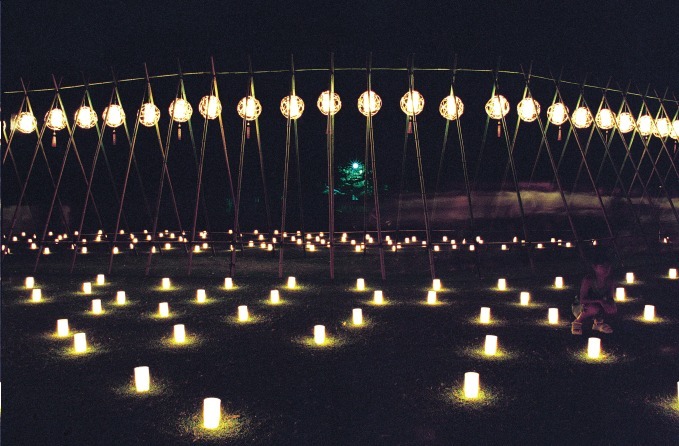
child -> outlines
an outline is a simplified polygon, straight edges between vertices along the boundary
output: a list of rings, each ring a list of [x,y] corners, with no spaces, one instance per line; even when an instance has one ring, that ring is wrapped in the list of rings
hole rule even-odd
[[[577,335],[582,335],[582,324],[584,320],[593,317],[594,321],[592,329],[604,333],[613,333],[611,326],[603,322],[603,316],[607,315],[611,316],[616,314],[617,310],[616,306],[613,300],[615,284],[610,280],[611,264],[606,255],[601,252],[596,252],[592,259],[592,268],[593,272],[585,276],[582,281],[579,294],[576,298],[572,308],[576,318],[572,323],[572,334]]]

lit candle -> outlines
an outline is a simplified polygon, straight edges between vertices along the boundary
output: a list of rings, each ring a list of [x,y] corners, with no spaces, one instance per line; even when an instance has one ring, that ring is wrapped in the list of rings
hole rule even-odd
[[[92,313],[95,314],[102,314],[103,311],[102,306],[101,299],[96,299],[92,300]]]
[[[276,304],[280,303],[280,295],[278,290],[271,290],[270,293],[270,301],[272,304]]]
[[[117,291],[116,296],[116,303],[119,305],[124,305],[126,302],[126,295],[125,291]]]
[[[504,251],[508,250],[507,249],[507,245],[506,244],[502,244],[501,246],[501,250]]]
[[[478,398],[479,392],[479,374],[476,372],[466,372],[464,382],[464,394],[465,398],[473,399]]]
[[[356,325],[361,325],[363,324],[363,320],[362,309],[358,308],[356,308],[352,310],[352,316],[353,324]]]
[[[171,283],[170,278],[166,277],[161,279],[161,288],[165,290],[167,290],[171,288]]]
[[[207,429],[215,429],[219,427],[221,415],[221,400],[217,398],[204,398],[203,417],[203,426]]]
[[[177,343],[183,343],[186,341],[185,326],[184,324],[178,324],[173,326],[174,341]]]
[[[506,279],[502,278],[501,277],[498,281],[497,286],[498,290],[502,291],[506,290]]]
[[[497,350],[497,336],[493,335],[486,335],[485,339],[485,343],[484,350],[485,354],[488,355],[492,356],[496,354]]]
[[[627,272],[626,275],[626,283],[631,284],[633,284],[635,280],[634,273],[632,272]]]
[[[198,303],[205,303],[206,299],[206,293],[205,289],[198,289],[196,293],[196,298]]]
[[[617,287],[615,292],[615,296],[616,300],[620,301],[624,301],[626,297],[625,288],[623,287]]]
[[[317,345],[321,345],[325,343],[325,326],[323,325],[315,325],[314,328],[314,341]]]
[[[439,279],[433,279],[432,289],[435,291],[440,291],[441,289],[441,280]]]
[[[35,281],[34,277],[26,277],[25,280],[25,288],[28,289],[32,289],[35,285]]]
[[[91,282],[84,282],[82,286],[83,293],[86,294],[91,294],[92,290],[92,286]]]
[[[644,320],[649,321],[653,321],[655,318],[655,307],[652,305],[645,305],[644,310],[644,317],[643,315]]]
[[[162,317],[169,317],[169,304],[166,302],[162,302],[160,303],[159,304],[159,316]]]
[[[119,254],[119,249],[118,247],[114,247],[113,250],[113,254]]]
[[[590,337],[588,341],[588,346],[587,353],[589,358],[593,358],[594,359],[599,358],[600,352],[600,346],[601,342],[600,338],[592,337]]]
[[[480,311],[480,322],[486,324],[490,323],[490,308],[488,307],[482,307]]]
[[[105,275],[103,274],[98,274],[96,277],[96,284],[99,285],[104,285],[105,283]]]
[[[81,353],[86,352],[87,348],[86,335],[85,333],[77,333],[75,334],[74,335],[74,349],[76,353]]]
[[[526,306],[529,304],[530,298],[530,293],[525,291],[520,293],[520,305]]]
[[[374,303],[378,305],[380,305],[384,304],[383,292],[380,290],[375,290],[374,293]]]
[[[88,250],[88,248],[86,247],[82,247],[81,252],[83,254],[87,254]]]
[[[558,276],[555,278],[554,287],[558,289],[562,289],[564,285],[564,282],[563,277],[559,276]]]
[[[49,255],[50,253],[50,249],[49,247],[45,247],[43,250],[43,254],[45,255]]]
[[[668,273],[669,279],[677,279],[678,275],[677,269],[675,268],[670,268]]]
[[[248,321],[249,319],[249,315],[247,306],[243,305],[239,306],[238,307],[238,320],[242,322]]]
[[[356,284],[356,289],[360,291],[363,291],[365,288],[365,280],[362,278],[358,278]]]
[[[427,304],[428,304],[432,305],[437,303],[437,295],[436,291],[430,290],[427,294]]]
[[[291,289],[294,289],[296,286],[296,278],[292,276],[289,276],[287,280],[287,287]]]
[[[145,392],[149,391],[150,387],[150,380],[149,367],[147,366],[134,367],[135,380],[136,392]]]
[[[559,313],[558,308],[549,308],[548,311],[548,320],[549,324],[558,324],[559,320]]]
[[[65,337],[69,335],[69,327],[68,320],[66,319],[60,319],[58,320],[57,321],[57,336],[61,337]]]
[[[232,289],[233,287],[233,279],[230,277],[226,277],[224,283],[224,287],[227,289]]]
[[[34,302],[40,302],[42,298],[41,289],[37,288],[36,288],[32,290],[31,296],[31,300]]]

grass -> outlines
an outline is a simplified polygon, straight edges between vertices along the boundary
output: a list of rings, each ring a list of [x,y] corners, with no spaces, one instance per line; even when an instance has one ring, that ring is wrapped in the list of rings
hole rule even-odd
[[[672,444],[679,440],[679,403],[677,399],[679,348],[676,342],[679,325],[679,282],[664,277],[675,256],[653,261],[641,257],[619,271],[620,278],[633,269],[640,281],[627,291],[634,296],[619,304],[613,335],[595,334],[602,339],[602,358],[594,360],[586,356],[587,338],[594,335],[585,324],[583,337],[570,335],[570,303],[583,269],[571,257],[544,258],[535,276],[515,261],[485,259],[494,269],[477,278],[469,263],[455,263],[458,253],[440,253],[436,259],[444,286],[436,306],[424,303],[431,284],[425,252],[416,251],[388,256],[388,281],[381,281],[375,256],[338,253],[335,282],[327,279],[327,252],[320,251],[305,257],[287,249],[284,278],[277,278],[277,259],[265,252],[249,251],[238,259],[234,289],[224,289],[228,257],[194,256],[194,273],[186,277],[186,258],[179,250],[155,259],[150,278],[143,275],[144,256],[118,256],[105,287],[94,287],[92,296],[80,294],[80,285],[105,269],[107,258],[93,250],[73,275],[66,274],[69,262],[56,251],[45,262],[49,265],[35,275],[45,300],[34,305],[21,285],[32,268],[31,256],[12,255],[2,262],[3,439],[9,444],[129,445],[234,444],[553,444],[593,441],[614,444]],[[222,423],[216,431],[202,428],[202,399],[215,396],[222,400]],[[56,337],[56,319],[68,318],[71,332],[86,332],[90,349],[84,354],[72,353],[72,337]],[[482,392],[477,400],[467,400],[461,390],[466,371],[479,372]],[[133,368],[149,365],[152,383],[149,393],[138,394],[133,387]],[[498,353],[491,357],[483,353],[485,334],[498,335]],[[179,346],[172,339],[173,324],[186,324],[187,342]],[[327,340],[323,346],[313,343],[313,325],[325,324]],[[106,312],[99,317],[87,312],[92,298],[101,298]],[[645,303],[656,305],[656,322],[646,322],[641,317]],[[548,306],[559,308],[560,322],[553,326],[546,322]],[[354,327],[351,317],[352,308],[363,308],[364,325]],[[248,305],[250,320],[242,323],[235,318],[238,305]],[[491,307],[491,324],[479,324],[479,308]],[[158,302],[170,302],[170,318],[157,317]],[[556,290],[552,285],[555,275],[561,275],[571,288]],[[498,277],[506,277],[511,290],[500,293],[495,289]],[[205,288],[209,302],[199,305],[194,298],[196,289]],[[115,306],[115,291],[125,289],[129,303]],[[525,307],[518,304],[519,291],[531,291],[531,303]],[[279,289],[282,303],[273,306],[268,300],[270,289]],[[372,303],[373,289],[384,290],[385,305]],[[160,277],[172,277],[172,290],[159,290]],[[365,277],[367,291],[355,291],[356,277]],[[284,285],[288,274],[298,278],[294,291]]]

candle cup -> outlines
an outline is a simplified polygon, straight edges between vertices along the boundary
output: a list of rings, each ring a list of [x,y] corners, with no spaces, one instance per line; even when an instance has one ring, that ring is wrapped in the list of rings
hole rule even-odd
[[[497,336],[493,335],[486,335],[485,340],[484,349],[484,353],[487,355],[492,356],[496,354],[497,350]]]
[[[142,392],[148,392],[150,388],[150,375],[148,366],[134,367],[135,383],[136,391],[141,393]]]
[[[243,305],[242,306],[238,306],[238,320],[241,322],[245,322],[249,320],[249,314],[247,306]]]
[[[219,427],[221,416],[221,400],[217,398],[204,398],[203,417],[203,426],[207,429],[215,429]]]
[[[323,325],[318,325],[314,326],[314,341],[317,345],[321,345],[325,343],[325,326]]]
[[[551,324],[558,324],[559,320],[559,313],[558,308],[549,308],[548,311],[548,323]]]
[[[601,340],[600,338],[592,337],[588,339],[588,343],[587,354],[589,358],[595,359],[599,358],[600,354],[600,350]]]
[[[464,382],[464,397],[470,399],[474,399],[478,398],[479,394],[479,374],[476,372],[466,372]]]
[[[358,326],[363,324],[363,318],[362,309],[358,308],[356,308],[352,310],[352,320],[353,324]]]
[[[271,290],[270,293],[270,301],[272,304],[276,304],[280,303],[280,294],[278,290]]]
[[[66,319],[60,319],[58,320],[57,321],[57,336],[60,337],[65,337],[69,335],[69,327],[68,320]]]
[[[384,304],[384,300],[383,293],[381,290],[375,290],[374,293],[374,297],[373,299],[375,304],[380,305]]]

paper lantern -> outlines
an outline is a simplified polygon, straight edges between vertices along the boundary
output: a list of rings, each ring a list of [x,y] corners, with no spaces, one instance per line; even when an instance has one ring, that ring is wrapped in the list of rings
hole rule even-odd
[[[292,276],[289,276],[287,280],[287,286],[289,289],[293,289],[296,288],[296,278]]]
[[[637,123],[637,128],[641,136],[648,136],[652,134],[653,130],[653,118],[649,115],[643,115],[638,118]]]
[[[362,278],[358,278],[356,284],[356,289],[359,291],[363,291],[365,288],[365,280]]]
[[[196,292],[196,299],[198,303],[205,303],[206,299],[206,293],[205,289],[198,289]]]
[[[510,104],[504,96],[500,95],[493,95],[487,102],[485,105],[485,110],[488,115],[491,119],[501,120],[510,110]]]
[[[91,303],[91,310],[93,314],[98,315],[103,313],[101,299],[93,299]]]
[[[157,124],[160,118],[160,110],[155,104],[151,103],[144,103],[140,109],[138,115],[139,123],[146,127],[152,127]]]
[[[380,290],[375,290],[374,293],[373,300],[375,304],[380,305],[384,304],[383,292]]]
[[[358,99],[358,104],[357,104],[359,112],[365,116],[373,116],[378,113],[382,105],[382,101],[379,95],[378,95],[373,91],[366,91],[360,95]]]
[[[285,97],[281,100],[280,106],[280,110],[284,117],[293,120],[295,120],[301,117],[304,111],[304,101],[298,96],[294,95],[290,95]]]
[[[649,321],[654,321],[655,319],[655,307],[652,305],[645,305],[644,310],[643,316],[644,320]]]
[[[526,97],[520,101],[517,105],[517,112],[520,119],[526,122],[532,122],[536,120],[540,113],[541,109],[540,104],[534,99],[530,97]]]
[[[280,295],[278,290],[271,290],[270,293],[270,301],[272,304],[276,304],[280,303]]]
[[[663,139],[669,136],[672,125],[668,119],[663,117],[658,119],[653,122],[652,132],[654,136]]]
[[[435,291],[440,291],[441,289],[441,280],[439,279],[433,279],[432,285],[432,289]]]
[[[626,297],[625,288],[621,287],[617,287],[615,290],[615,299],[619,301],[624,301]]]
[[[121,105],[116,104],[112,104],[108,107],[106,107],[102,113],[102,119],[106,125],[112,128],[116,128],[120,126],[124,123],[125,119],[125,113]]]
[[[496,354],[497,350],[497,336],[493,335],[486,335],[485,340],[484,349],[484,353],[487,355],[492,356]]]
[[[199,105],[199,113],[205,118],[210,120],[214,120],[220,115],[222,110],[222,106],[219,98],[213,95],[205,96],[200,100]]]
[[[183,324],[177,324],[173,326],[173,334],[174,342],[178,343],[182,343],[182,344],[186,342],[186,338],[185,325]]]
[[[425,102],[423,97],[417,90],[413,90],[405,93],[400,100],[400,108],[406,115],[410,117],[415,116],[421,113],[424,107]]]
[[[491,314],[490,309],[489,307],[482,307],[480,311],[480,320],[479,318],[480,323],[486,324],[490,323]]]
[[[677,140],[679,140],[679,119],[675,119],[671,124],[669,131],[669,135],[672,139]]]
[[[555,279],[554,286],[556,289],[562,289],[564,286],[564,281],[563,277],[559,276],[558,275]]]
[[[42,300],[42,296],[41,289],[37,288],[33,288],[31,294],[31,300],[34,302],[39,302]]]
[[[321,345],[325,343],[325,326],[323,325],[315,325],[314,328],[314,341],[317,345]]]
[[[96,277],[96,284],[101,286],[105,284],[105,275],[103,274],[98,274]]]
[[[602,339],[594,337],[590,337],[588,340],[587,354],[589,358],[595,359],[599,358],[600,354],[601,340]]]
[[[461,99],[453,95],[449,95],[442,100],[439,107],[439,112],[445,119],[453,121],[461,117],[464,111],[464,105]]]
[[[555,125],[559,126],[565,123],[568,119],[569,109],[562,103],[558,102],[553,104],[549,107],[547,111],[547,115],[549,122]]]
[[[74,351],[77,353],[83,353],[87,351],[87,347],[86,334],[81,332],[82,333],[78,333],[74,334]]]
[[[242,322],[245,322],[249,320],[249,314],[247,306],[243,305],[239,306],[238,307],[238,320]]]
[[[595,122],[598,127],[603,130],[609,130],[613,128],[616,124],[616,117],[614,112],[607,108],[603,108],[598,111],[595,118]]]
[[[635,281],[635,277],[633,272],[627,272],[625,278],[626,276],[626,283],[631,284],[633,284]]]
[[[548,323],[551,324],[558,324],[559,320],[559,312],[558,308],[549,308],[548,311]]]
[[[529,304],[530,300],[530,293],[525,291],[520,293],[520,305],[525,306],[526,306]]]
[[[68,320],[66,319],[60,319],[58,320],[57,321],[57,336],[61,337],[65,337],[69,335],[69,327]]]
[[[158,313],[159,317],[161,317],[165,318],[169,317],[169,304],[166,302],[163,302],[159,303],[159,309]]]
[[[341,107],[341,102],[340,97],[337,93],[333,93],[332,98],[330,95],[330,91],[326,90],[327,91],[322,92],[317,101],[317,106],[321,113],[325,115],[334,115],[340,111]]]
[[[82,247],[81,250],[81,254],[87,254],[88,252],[88,248],[86,247]]]
[[[83,105],[76,112],[74,117],[74,121],[77,126],[83,129],[89,129],[95,126],[98,120],[98,117],[96,113],[91,107]]]
[[[30,276],[25,278],[25,282],[24,284],[26,289],[32,289],[35,285],[35,281],[34,277],[30,277]]]
[[[437,295],[436,291],[430,290],[427,294],[427,304],[428,304],[432,305],[437,303]]]
[[[119,305],[124,305],[126,302],[126,295],[125,291],[117,291],[116,296],[116,303]]]
[[[479,392],[479,374],[476,372],[466,372],[464,380],[464,397],[470,399],[474,399],[478,398]]]
[[[260,101],[253,96],[248,96],[243,98],[238,102],[237,107],[237,112],[240,117],[248,121],[252,121],[257,119],[260,115],[262,111],[262,107]]]
[[[55,131],[59,131],[65,128],[67,124],[66,116],[62,109],[58,108],[55,108],[48,111],[45,116],[45,125],[51,130]]]
[[[92,286],[91,282],[84,282],[82,286],[82,290],[84,294],[91,294],[92,290]]]
[[[634,118],[632,114],[628,112],[623,112],[618,115],[616,119],[617,127],[620,132],[624,134],[631,132],[635,127],[636,123]]]
[[[362,309],[358,308],[356,308],[352,310],[352,321],[354,325],[361,325],[363,324],[363,320]]]
[[[37,121],[34,115],[30,112],[20,112],[14,119],[13,123],[16,130],[22,133],[27,134],[33,132],[37,127]]]
[[[676,268],[670,268],[668,272],[668,275],[669,279],[677,279],[678,275],[678,272]]]
[[[167,290],[171,288],[171,282],[170,278],[166,277],[161,279],[161,288],[165,290]]]
[[[499,280],[498,278],[497,286],[498,290],[502,291],[506,290],[506,279],[502,278],[500,278]]]
[[[136,392],[145,392],[149,391],[150,387],[150,375],[148,366],[134,367],[135,382]]]
[[[193,109],[190,103],[184,99],[180,98],[176,98],[169,106],[169,113],[172,120],[178,123],[182,123],[186,122],[192,117]]]
[[[204,428],[209,429],[215,429],[219,427],[221,416],[221,400],[217,398],[204,398],[203,415],[203,424]]]
[[[589,109],[585,106],[581,106],[575,109],[571,117],[572,122],[574,127],[581,129],[587,128],[592,125],[593,120],[592,115]]]

